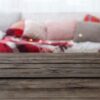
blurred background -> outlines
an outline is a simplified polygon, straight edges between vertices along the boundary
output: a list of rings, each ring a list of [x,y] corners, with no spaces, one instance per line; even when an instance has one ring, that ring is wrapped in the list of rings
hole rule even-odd
[[[100,12],[100,0],[0,0],[0,12],[20,12],[18,11],[23,12]]]

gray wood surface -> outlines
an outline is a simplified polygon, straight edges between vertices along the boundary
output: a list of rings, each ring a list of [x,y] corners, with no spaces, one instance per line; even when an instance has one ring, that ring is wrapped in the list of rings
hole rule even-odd
[[[19,54],[0,54],[0,63],[3,64],[3,63],[6,64],[6,63],[8,64],[12,63],[10,64],[15,63],[26,63],[24,64],[29,63],[35,64],[38,63],[38,64],[41,63],[39,64],[44,63],[54,63],[52,64],[57,63],[99,63],[100,65],[100,55],[99,53],[95,53],[91,54],[92,53],[86,54],[88,53],[80,54],[82,53],[72,54],[63,53],[51,54],[53,53],[49,54],[44,54],[46,53],[42,54],[41,53],[39,54],[30,54],[32,53],[25,54],[21,53],[23,54],[17,53]]]
[[[58,77],[56,78],[71,77],[100,77],[100,54],[4,54],[0,54],[0,77],[23,77],[40,78],[53,78]]]
[[[100,54],[85,54],[87,53],[82,54],[76,53],[78,54],[63,54],[65,53],[57,54],[34,54],[28,53],[30,54],[26,54],[22,53],[24,54],[0,54],[0,100],[100,100]]]
[[[18,80],[14,80],[8,79],[10,80],[0,80],[0,99],[3,100],[1,99],[14,100],[12,99],[19,100],[33,100],[31,99],[40,100],[72,100],[99,100],[100,98],[100,78],[99,80],[95,79],[55,79],[57,80],[53,79],[33,79],[35,80],[30,79],[24,80],[26,79]]]
[[[67,77],[65,78],[70,77],[100,77],[100,64],[0,64],[0,77],[26,77],[31,78],[29,77],[34,78],[60,78]]]

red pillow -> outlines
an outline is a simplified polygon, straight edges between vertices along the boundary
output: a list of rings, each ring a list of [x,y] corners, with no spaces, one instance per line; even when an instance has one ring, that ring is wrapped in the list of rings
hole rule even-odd
[[[8,34],[5,35],[10,36],[21,37],[23,34],[23,30],[22,29],[12,28],[13,29],[9,29],[5,32]]]
[[[33,22],[35,21],[29,20],[24,20],[26,21],[23,20],[21,21],[20,21],[14,24],[10,27],[9,28],[6,32],[8,36],[9,35],[12,36],[10,35],[17,37],[26,37],[36,39],[44,39],[42,40],[46,39],[46,31],[44,25],[40,25],[40,24]]]
[[[22,21],[19,21],[10,26],[7,31],[6,30],[7,35],[18,37],[22,37],[24,30],[25,25],[24,24],[24,20],[20,20]]]
[[[84,19],[84,21],[89,22],[94,22],[99,23],[100,22],[100,18],[95,17],[97,16],[90,15],[86,15]]]

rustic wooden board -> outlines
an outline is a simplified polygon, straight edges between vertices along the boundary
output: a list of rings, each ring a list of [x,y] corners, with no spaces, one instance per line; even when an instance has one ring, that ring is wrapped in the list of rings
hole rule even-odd
[[[4,53],[0,53],[0,56],[3,57],[7,58],[18,57],[24,57],[22,56],[27,57],[31,57],[35,58],[33,57],[41,58],[39,57],[45,58],[52,57],[50,58],[54,57],[55,58],[63,56],[64,57],[69,57],[74,58],[72,57],[77,58],[77,57],[80,58],[85,57],[92,58],[90,57],[100,58],[100,53],[8,53],[10,54],[6,53],[8,54]]]
[[[19,77],[24,78],[22,77],[33,78],[57,78],[78,77],[100,77],[100,54],[85,54],[87,53],[81,54],[62,54],[64,53],[58,54],[32,54],[28,53],[30,54],[0,54],[0,77]]]
[[[27,89],[25,88],[29,89],[27,88],[32,89],[38,89],[36,90],[41,89],[100,89],[100,79],[83,79],[79,78],[77,79],[73,78],[71,79],[0,79],[0,90],[7,90],[5,89],[11,90],[15,88],[16,89],[25,89],[23,88]]]
[[[31,99],[38,100],[100,100],[100,79],[55,79],[57,80],[53,79],[33,79],[35,80],[29,79],[25,80],[25,79],[20,80],[12,79],[14,80],[8,79],[10,80],[3,79],[5,80],[0,80],[0,99],[13,100],[33,100]]]
[[[26,63],[24,64],[29,63],[35,64],[38,63],[38,64],[41,63],[39,64],[44,63],[54,63],[52,64],[57,63],[64,63],[62,64],[67,63],[96,63],[100,64],[100,55],[99,53],[95,54],[63,54],[65,53],[59,54],[60,53],[56,54],[44,54],[46,53],[42,54],[41,53],[39,54],[29,54],[31,53],[27,54],[21,54],[17,53],[19,54],[0,54],[0,62],[1,64],[5,64],[8,63],[6,64],[15,63],[13,64],[20,63]]]
[[[26,54],[22,53],[24,54],[0,54],[0,100],[100,100],[100,54],[85,54],[87,53],[82,54],[76,53],[78,54],[63,54],[65,53],[57,54]]]
[[[33,78],[61,78],[76,77],[100,77],[100,65],[98,64],[0,64],[0,77],[20,77],[24,78],[22,77]]]

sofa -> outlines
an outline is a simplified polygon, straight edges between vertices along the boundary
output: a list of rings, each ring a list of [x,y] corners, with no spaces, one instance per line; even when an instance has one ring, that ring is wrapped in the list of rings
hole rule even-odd
[[[32,20],[33,21],[31,29],[32,32],[33,30],[35,34],[35,37],[39,36],[38,39],[43,40],[42,43],[47,45],[48,43],[50,46],[49,42],[45,41],[46,40],[55,41],[63,40],[61,41],[67,41],[66,43],[68,47],[71,43],[70,40],[74,40],[73,41],[78,43],[83,42],[95,42],[99,43],[100,42],[99,35],[100,37],[99,31],[100,33],[100,27],[99,23],[89,22],[84,22],[84,19],[87,14],[88,13],[3,13],[1,14],[0,15],[0,30],[4,32],[8,32],[9,35],[11,31],[6,31],[10,28],[12,29],[13,24],[19,21],[30,20]],[[32,34],[26,34],[25,37],[27,37],[31,40],[30,41],[32,40],[31,37],[33,38],[34,36],[33,32]],[[92,15],[97,17],[98,18],[100,17],[99,13],[89,13]],[[30,32],[29,28],[27,32],[27,28],[26,30],[26,33]],[[62,43],[57,43],[60,44],[65,44],[65,42],[60,42]],[[95,47],[99,47],[100,48],[99,44]],[[99,20],[94,20],[97,21],[99,22]],[[43,35],[42,33],[44,33],[44,37]],[[9,40],[11,39],[7,39],[5,40]],[[35,32],[38,32],[38,34],[36,33]],[[19,31],[18,29],[17,33]],[[10,43],[9,47],[11,45]],[[22,46],[22,45],[20,46],[21,48]],[[29,45],[28,49],[30,47]],[[36,23],[38,24],[33,24]],[[34,25],[34,29],[33,27]],[[39,41],[38,43],[40,43]],[[19,46],[17,47],[19,48]],[[73,22],[70,22],[71,21]],[[39,25],[41,26],[38,26]],[[45,26],[47,27],[44,27]],[[22,33],[21,34],[22,36]],[[66,33],[68,34],[65,34]],[[2,35],[1,36],[2,38]],[[8,43],[7,44],[8,46]],[[24,49],[25,51],[25,48]]]

